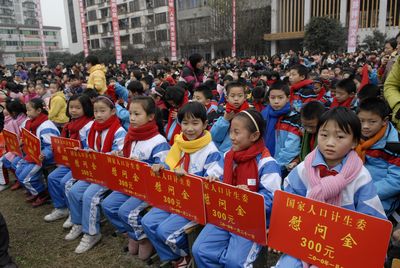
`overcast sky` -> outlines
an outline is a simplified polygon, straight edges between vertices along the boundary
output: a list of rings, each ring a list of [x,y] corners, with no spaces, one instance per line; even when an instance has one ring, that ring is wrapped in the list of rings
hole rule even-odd
[[[62,28],[61,33],[63,45],[64,48],[68,47],[68,39],[66,27],[66,22],[65,18],[64,5],[63,0],[41,0],[42,15],[43,19],[43,24],[46,26],[57,26]]]

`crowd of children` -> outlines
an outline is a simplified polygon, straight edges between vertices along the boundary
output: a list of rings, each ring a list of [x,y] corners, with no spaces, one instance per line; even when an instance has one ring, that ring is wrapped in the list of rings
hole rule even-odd
[[[246,190],[260,193],[264,198],[268,225],[275,191],[282,190],[366,214],[386,219],[399,207],[400,182],[399,133],[390,121],[390,108],[381,95],[379,88],[371,83],[367,67],[348,73],[325,66],[313,70],[301,64],[293,65],[284,73],[253,70],[247,77],[237,70],[223,68],[209,75],[203,75],[203,58],[199,55],[192,55],[181,75],[134,70],[126,83],[117,77],[109,77],[107,89],[100,95],[93,89],[82,89],[74,74],[64,83],[59,80],[29,82],[20,92],[14,92],[3,100],[4,128],[19,135],[23,127],[41,140],[40,166],[28,156],[20,157],[8,152],[3,155],[1,161],[3,171],[0,177],[0,190],[21,188],[25,190],[26,200],[36,207],[51,202],[54,208],[43,220],[50,222],[67,218],[62,227],[69,230],[64,239],[70,241],[82,238],[74,251],[79,254],[88,251],[102,239],[100,221],[102,213],[118,232],[127,235],[129,253],[144,261],[157,252],[162,262],[172,262],[175,267],[188,267],[195,261],[198,267],[252,267],[262,246],[240,236],[208,223],[199,234],[190,252],[186,230],[199,224],[178,215],[150,206],[143,200],[114,191],[94,183],[74,179],[69,167],[59,165],[44,179],[43,172],[47,167],[55,165],[51,145],[51,136],[59,136],[80,141],[82,149],[116,155],[146,162],[157,175],[164,169],[174,171],[178,177],[190,173],[210,181],[217,180]],[[283,254],[275,267],[304,267],[305,261]],[[9,180],[11,172],[18,180],[11,187]],[[335,76],[329,76],[334,69]]]

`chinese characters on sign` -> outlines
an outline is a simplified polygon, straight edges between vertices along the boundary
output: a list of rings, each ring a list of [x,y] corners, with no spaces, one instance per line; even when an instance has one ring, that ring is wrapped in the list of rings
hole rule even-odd
[[[23,151],[24,151],[26,155],[33,159],[33,160],[36,164],[41,166],[43,164],[42,163],[39,158],[40,158],[41,150],[41,146],[39,138],[38,138],[30,132],[24,128],[22,128],[22,133]]]
[[[359,24],[359,18],[360,0],[352,0],[351,3],[350,11],[349,24],[348,41],[348,45],[347,52],[354,52],[356,51],[357,41],[357,36]]]
[[[172,61],[176,61],[177,59],[177,51],[176,36],[176,32],[175,13],[175,0],[168,0],[168,4],[169,24],[170,44],[171,55],[171,59]]]
[[[117,64],[120,64],[122,60],[122,56],[121,45],[119,29],[118,13],[117,2],[116,0],[110,0],[111,15],[112,19],[112,24],[114,40],[114,44],[116,60]]]
[[[5,141],[7,152],[11,152],[21,157],[23,156],[21,151],[18,138],[16,134],[7,130],[3,129],[3,133]]]
[[[84,56],[87,57],[89,54],[89,49],[87,35],[86,26],[86,22],[84,6],[84,0],[79,0],[79,7],[80,17],[82,36],[84,52]]]
[[[55,162],[62,165],[69,166],[69,163],[68,156],[66,153],[66,148],[80,148],[81,144],[79,140],[70,139],[61,137],[52,136],[51,139],[51,143]]]
[[[388,221],[309,199],[277,190],[274,195],[274,200],[268,239],[268,246],[286,253],[309,263],[322,267],[346,268],[351,267],[383,267],[392,226]],[[373,240],[373,246],[370,245]]]

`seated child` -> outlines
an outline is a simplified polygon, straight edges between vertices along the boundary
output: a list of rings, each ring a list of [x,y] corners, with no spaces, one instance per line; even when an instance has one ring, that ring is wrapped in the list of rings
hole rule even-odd
[[[265,99],[266,95],[266,91],[265,87],[261,86],[256,86],[252,91],[252,105],[257,111],[261,113],[261,112],[266,106],[266,101]]]
[[[295,111],[299,112],[303,104],[304,103],[311,100],[311,99],[315,99],[317,95],[315,93],[313,87],[313,81],[308,79],[308,70],[306,66],[300,64],[296,64],[290,68],[289,78],[290,86],[291,84],[290,91],[290,102]]]
[[[218,110],[218,103],[213,100],[213,96],[212,91],[210,88],[203,84],[201,84],[196,88],[195,89],[193,95],[193,101],[196,101],[204,105],[207,111],[207,118],[209,126],[210,129],[214,123],[218,118],[219,117]]]
[[[340,81],[336,84],[335,96],[330,107],[331,109],[335,107],[340,107],[338,106],[349,108],[354,108],[355,100],[356,89],[356,85],[352,79],[351,78],[347,78]]]
[[[36,92],[39,98],[43,100],[45,104],[45,108],[48,112],[49,109],[49,105],[51,96],[51,94],[48,89],[44,84],[39,84],[41,83],[37,84],[36,85]]]
[[[344,107],[337,107],[328,111],[323,114],[317,127],[318,139],[318,147],[309,154],[304,161],[294,168],[285,179],[284,184],[284,190],[288,192],[333,205],[339,206],[347,209],[384,219],[386,218],[383,208],[378,196],[370,174],[363,165],[362,161],[354,150],[358,143],[361,137],[361,124],[355,113]],[[292,267],[296,268],[311,267],[303,261],[285,254],[284,253],[276,265],[276,268],[283,268]]]
[[[170,108],[169,107],[169,112],[168,121],[166,127],[166,138],[171,146],[174,142],[174,137],[181,132],[181,126],[178,121],[177,116],[179,111],[188,101],[187,92],[179,86],[169,86],[166,90],[165,96],[165,100],[168,104]]]
[[[374,184],[385,211],[388,216],[398,207],[400,202],[399,198],[400,190],[400,162],[399,153],[394,150],[390,143],[399,143],[399,133],[389,120],[390,109],[384,100],[376,98],[369,98],[360,103],[357,115],[361,122],[361,141],[356,150],[359,155],[364,162],[364,165],[370,173]]]
[[[280,168],[276,162],[271,156],[263,141],[264,124],[263,119],[259,113],[253,109],[248,109],[240,112],[232,119],[230,132],[230,136],[232,140],[232,148],[225,155],[225,164],[221,158],[220,165],[224,169],[223,178],[223,182],[237,187],[262,194],[265,199],[265,206],[267,218],[267,222],[269,222],[274,191],[279,190],[281,185]],[[207,224],[195,241],[192,250],[198,268],[219,267],[252,267],[252,263],[255,261],[260,250],[261,246],[236,234],[230,232],[211,224]],[[220,178],[209,177],[210,180],[216,180]]]

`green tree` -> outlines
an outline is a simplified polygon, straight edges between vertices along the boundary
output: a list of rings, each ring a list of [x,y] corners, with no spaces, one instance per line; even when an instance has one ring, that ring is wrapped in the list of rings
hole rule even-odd
[[[305,48],[312,51],[327,52],[340,51],[345,48],[345,44],[347,37],[347,31],[341,24],[338,20],[332,18],[324,17],[312,17],[309,23],[305,27],[305,31],[304,44]]]
[[[381,49],[383,48],[385,44],[386,34],[381,33],[379,30],[374,30],[372,34],[365,37],[363,41],[364,44],[368,45],[370,51]]]

